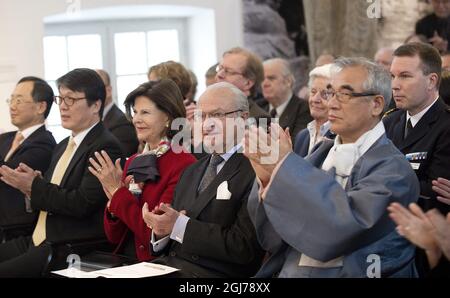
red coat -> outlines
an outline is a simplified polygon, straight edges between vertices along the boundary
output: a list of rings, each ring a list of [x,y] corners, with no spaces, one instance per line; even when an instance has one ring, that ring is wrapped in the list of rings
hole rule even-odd
[[[188,166],[197,160],[191,154],[185,153],[176,154],[170,150],[156,160],[160,177],[156,183],[151,182],[144,185],[142,196],[139,200],[125,187],[118,189],[114,194],[111,200],[110,211],[117,218],[113,220],[109,219],[107,207],[105,210],[104,223],[105,234],[111,243],[121,245],[128,231],[131,230],[134,236],[137,257],[141,261],[153,259],[150,253],[149,244],[150,246],[151,231],[145,223],[142,217],[142,207],[146,201],[150,210],[162,202],[167,203],[171,203],[176,185],[182,172]],[[124,178],[130,163],[136,156],[136,154],[127,160],[124,169]]]

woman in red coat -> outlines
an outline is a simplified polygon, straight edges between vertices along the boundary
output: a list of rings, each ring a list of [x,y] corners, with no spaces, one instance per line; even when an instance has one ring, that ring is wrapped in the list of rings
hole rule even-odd
[[[104,227],[106,235],[110,242],[117,245],[115,252],[134,257],[142,261],[152,260],[149,248],[151,231],[144,222],[141,214],[144,203],[148,204],[150,210],[162,203],[171,203],[175,187],[180,175],[186,167],[195,162],[195,158],[189,153],[175,153],[171,145],[171,138],[178,132],[170,129],[172,121],[177,118],[184,118],[186,114],[182,96],[176,84],[170,80],[161,80],[142,84],[128,95],[125,102],[128,114],[132,116],[138,139],[146,144],[142,153],[134,155],[128,159],[122,172],[119,159],[113,163],[105,152],[96,153],[97,161],[90,159],[91,165],[89,169],[100,181],[109,199],[105,210]]]

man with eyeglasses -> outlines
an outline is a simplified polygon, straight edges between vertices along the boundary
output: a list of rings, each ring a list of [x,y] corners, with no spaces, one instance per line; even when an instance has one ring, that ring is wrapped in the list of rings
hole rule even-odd
[[[398,47],[394,53],[394,59],[391,67],[393,95],[398,109],[384,118],[384,123],[386,127],[387,135],[405,156],[414,170],[420,182],[420,191],[419,206],[426,211],[436,208],[445,215],[450,211],[450,207],[445,200],[440,200],[438,196],[444,196],[434,187],[439,185],[439,178],[450,179],[450,110],[440,97],[438,91],[441,78],[441,58],[437,50],[428,44],[418,43],[412,43]],[[421,276],[425,276],[429,271],[428,265],[422,251],[419,251],[417,261]],[[450,263],[446,262],[448,267],[443,275],[450,275]]]
[[[43,79],[31,76],[20,79],[8,101],[11,123],[19,130],[0,134],[0,166],[5,165],[14,169],[18,167],[20,163],[25,163],[34,169],[43,173],[47,171],[51,161],[52,153],[56,143],[51,133],[45,128],[45,120],[49,114],[53,101],[53,90]],[[26,228],[35,222],[37,215],[30,207],[30,203],[19,190],[0,181],[0,239],[6,240],[16,236],[32,233]],[[2,234],[2,230],[8,231]]]
[[[261,130],[252,129],[247,133],[245,150],[259,179],[250,196],[248,208],[262,246],[271,256],[262,266],[256,277],[269,277],[276,273],[280,277],[328,278],[333,277],[416,277],[414,262],[414,247],[396,232],[395,226],[388,216],[387,207],[392,201],[405,205],[416,201],[419,193],[419,186],[416,176],[400,151],[387,139],[381,118],[391,98],[390,75],[379,66],[363,58],[338,58],[333,65],[331,81],[326,92],[329,110],[328,118],[331,123],[331,130],[337,134],[334,141],[324,140],[319,147],[306,158],[294,154],[288,136],[279,126],[273,125],[271,129],[272,146],[278,146],[279,157],[274,163],[263,163],[265,148],[260,146],[256,153],[249,150],[257,137],[268,138],[267,134]]]
[[[260,266],[263,254],[257,242],[255,231],[247,213],[247,199],[255,177],[248,159],[243,155],[238,132],[242,134],[245,128],[245,121],[248,117],[248,102],[246,96],[232,84],[225,82],[210,85],[199,99],[194,121],[202,126],[203,145],[209,147],[205,150],[211,153],[186,169],[180,178],[176,188],[172,207],[164,204],[152,211],[144,208],[143,215],[147,225],[152,227],[152,250],[155,255],[164,255],[154,261],[181,269],[175,277],[201,277],[205,278],[230,277],[236,278],[251,277]]]
[[[32,209],[40,213],[31,237],[16,238],[0,245],[0,277],[37,277],[41,276],[52,253],[51,243],[68,243],[85,239],[104,239],[103,222],[103,214],[107,199],[100,182],[88,169],[90,159],[103,150],[114,160],[123,157],[118,141],[103,125],[101,121],[105,98],[105,86],[98,74],[94,70],[82,68],[72,70],[57,80],[59,95],[54,98],[55,102],[59,107],[62,126],[71,132],[70,136],[56,146],[50,166],[44,177],[22,162],[16,170],[6,166],[0,167],[0,173],[2,181],[20,190],[30,199]],[[53,252],[65,259],[66,252]]]
[[[253,117],[257,119],[269,119],[270,115],[254,102],[257,95],[257,91],[261,84],[264,78],[264,71],[262,63],[259,57],[250,51],[240,47],[236,47],[229,50],[224,53],[220,62],[217,66],[216,82],[227,82],[232,84],[242,91],[247,96],[249,104],[249,117]]]

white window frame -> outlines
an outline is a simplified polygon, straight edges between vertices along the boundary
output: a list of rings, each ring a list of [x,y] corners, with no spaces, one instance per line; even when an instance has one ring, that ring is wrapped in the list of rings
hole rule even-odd
[[[154,30],[165,30],[174,29],[178,31],[180,60],[178,61],[189,68],[189,59],[190,55],[189,50],[188,41],[187,18],[157,18],[135,19],[118,19],[112,20],[90,21],[58,23],[45,24],[45,36],[61,36],[91,34],[100,34],[101,40],[103,63],[103,68],[110,74],[111,80],[111,84],[113,88],[113,98],[115,103],[121,106],[122,102],[118,102],[117,95],[117,82],[115,56],[114,37],[114,33],[135,32],[146,32]]]

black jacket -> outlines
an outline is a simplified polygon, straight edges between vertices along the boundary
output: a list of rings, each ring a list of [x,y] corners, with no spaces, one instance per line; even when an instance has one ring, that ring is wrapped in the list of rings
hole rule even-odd
[[[6,162],[4,160],[11,147],[16,131],[5,133],[0,135],[0,165],[6,165],[13,169],[17,168],[20,163],[24,163],[35,170],[45,173],[49,167],[52,156],[52,152],[56,145],[54,138],[51,133],[43,126],[35,131],[23,141],[17,149]],[[25,197],[23,193],[1,181],[0,182],[0,225],[31,224],[36,220],[37,212],[30,213],[26,212]]]
[[[65,173],[59,186],[49,183],[56,165],[66,148],[69,138],[64,140],[56,146],[51,164],[44,178],[35,178],[32,184],[31,205],[34,210],[43,210],[48,211],[46,226],[47,241],[56,242],[90,238],[104,238],[103,223],[104,210],[107,200],[106,196],[98,179],[90,173],[88,169],[90,156],[95,159],[94,153],[103,150],[107,152],[112,160],[124,157],[116,138],[104,127],[102,123],[98,123],[95,127],[91,129],[77,149]]]
[[[176,210],[186,210],[189,219],[182,244],[172,240],[166,248],[164,257],[156,259],[155,262],[169,265],[181,269],[181,277],[249,277],[254,275],[260,266],[263,253],[258,243],[254,227],[249,217],[247,209],[247,202],[255,177],[254,172],[248,159],[241,154],[235,153],[226,163],[215,179],[201,194],[197,196],[197,189],[209,162],[209,155],[187,168],[182,175],[176,188],[173,201],[173,205]],[[228,181],[228,188],[232,195],[229,200],[216,200],[217,187],[224,181]]]
[[[307,128],[307,124],[313,120],[310,114],[309,106],[307,101],[301,99],[294,94],[280,117],[279,115],[279,125],[284,129],[288,127],[292,138],[292,142],[294,143],[296,135],[303,129]],[[261,104],[263,109],[269,112],[269,104],[270,103],[266,102]]]
[[[419,205],[426,210],[436,208],[445,214],[450,210],[450,206],[436,200],[436,194],[432,189],[432,180],[442,177],[450,180],[450,109],[439,99],[425,114],[408,135],[406,139],[403,138],[406,125],[406,111],[400,110],[393,112],[383,119],[387,135],[402,153],[406,155],[414,169],[420,182],[421,192],[421,197],[419,200]]]
[[[103,121],[104,126],[117,138],[119,142],[123,149],[125,156],[129,157],[137,152],[139,143],[137,137],[135,129],[132,123],[128,120],[123,112],[122,112],[114,103],[112,107],[106,115]]]

